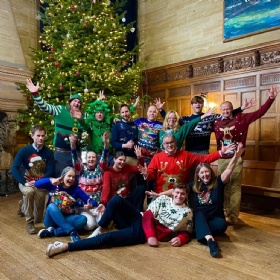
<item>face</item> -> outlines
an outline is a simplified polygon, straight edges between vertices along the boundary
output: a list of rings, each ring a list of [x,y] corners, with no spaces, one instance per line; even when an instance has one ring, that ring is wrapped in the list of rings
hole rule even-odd
[[[86,160],[87,166],[87,168],[91,169],[95,168],[96,164],[97,157],[95,153],[93,152],[89,152],[88,151]]]
[[[70,102],[70,106],[71,110],[72,108],[80,110],[81,106],[81,101],[78,99],[74,99]]]
[[[44,145],[45,135],[46,137],[45,132],[44,130],[38,130],[30,137],[32,137],[34,144],[36,147],[40,148]]]
[[[232,106],[228,103],[224,103],[222,104],[221,104],[220,108],[222,116],[226,118],[228,118],[232,116],[232,110],[233,112]]]
[[[118,170],[120,170],[124,167],[126,158],[125,156],[121,156],[116,159],[114,159],[114,168]]]
[[[194,114],[198,114],[202,113],[203,105],[203,103],[200,103],[196,102],[198,103],[193,103],[191,104],[193,111]]]
[[[148,121],[155,121],[157,117],[157,110],[155,106],[150,106],[148,109],[147,113],[147,117]]]
[[[173,200],[173,204],[178,205],[182,205],[185,201],[187,197],[187,194],[185,189],[183,189],[175,188],[175,190],[174,188],[172,192]]]
[[[174,113],[170,113],[168,117],[167,122],[169,127],[172,128],[174,127],[177,121],[177,118],[175,114]]]
[[[128,107],[125,106],[121,108],[120,113],[121,116],[123,120],[128,121],[130,120],[130,112]]]
[[[165,149],[165,151],[169,154],[173,154],[175,153],[177,148],[176,146],[176,142],[174,138],[170,137],[165,137],[163,141],[163,145]]]
[[[103,121],[104,117],[104,116],[102,112],[96,112],[95,115],[96,120],[99,121]]]
[[[68,171],[65,175],[63,179],[63,187],[65,188],[69,188],[74,184],[76,175],[74,171]]]
[[[203,167],[202,167],[198,173],[198,177],[202,180],[204,184],[209,184],[211,181],[211,170],[207,169],[209,168]]]

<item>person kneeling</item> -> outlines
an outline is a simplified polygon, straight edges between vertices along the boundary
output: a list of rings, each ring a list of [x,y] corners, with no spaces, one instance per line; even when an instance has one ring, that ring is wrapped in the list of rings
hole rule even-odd
[[[158,246],[158,241],[164,241],[169,240],[172,247],[179,247],[190,241],[190,234],[192,230],[192,211],[185,203],[188,192],[187,186],[180,184],[173,187],[172,198],[165,195],[160,196],[150,204],[146,212],[143,213],[136,210],[132,203],[119,196],[114,196],[109,202],[96,230],[98,234],[93,237],[78,241],[74,243],[63,243],[58,241],[53,244],[49,244],[47,248],[46,255],[50,257],[57,254],[68,251],[70,252],[74,251],[96,249],[107,247],[127,246],[145,243],[146,239],[150,246],[154,247]],[[111,232],[106,232],[106,228],[113,220],[118,226],[119,230]]]

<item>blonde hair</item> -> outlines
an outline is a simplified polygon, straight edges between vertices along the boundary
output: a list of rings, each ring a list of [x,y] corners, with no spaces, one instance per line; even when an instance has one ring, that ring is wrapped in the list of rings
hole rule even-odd
[[[166,115],[163,123],[162,130],[165,131],[171,128],[168,125],[168,119],[171,113],[175,114],[175,115],[177,119],[175,124],[173,128],[172,128],[174,132],[178,131],[180,127],[179,120],[180,117],[179,116],[177,112],[173,110],[170,110]]]

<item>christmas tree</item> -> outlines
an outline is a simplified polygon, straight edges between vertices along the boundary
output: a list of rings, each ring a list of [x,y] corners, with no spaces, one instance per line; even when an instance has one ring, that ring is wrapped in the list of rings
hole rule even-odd
[[[127,0],[110,2],[109,0],[92,1],[88,0],[49,0],[47,1],[40,1],[43,5],[43,12],[38,13],[37,18],[43,22],[44,28],[40,37],[41,49],[34,51],[35,73],[33,79],[34,84],[40,82],[40,94],[47,103],[54,105],[66,104],[70,96],[77,93],[82,95],[84,104],[96,100],[100,90],[104,90],[106,97],[106,102],[111,108],[111,115],[118,114],[118,108],[121,103],[132,104],[136,98],[141,78],[141,64],[136,61],[139,49],[138,45],[131,50],[127,50],[127,36],[135,31],[134,22],[126,24],[126,12],[122,10]],[[25,132],[29,133],[33,125],[43,125],[49,133],[45,143],[50,146],[53,136],[53,117],[39,110],[25,85],[20,85],[26,97],[28,109],[20,111],[18,121],[19,125]]]

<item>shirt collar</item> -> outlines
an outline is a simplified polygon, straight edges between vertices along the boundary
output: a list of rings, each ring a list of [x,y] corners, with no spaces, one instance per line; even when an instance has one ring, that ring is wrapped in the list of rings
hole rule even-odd
[[[42,150],[43,146],[40,148],[36,147],[34,143],[32,145],[34,149],[38,152],[41,150]]]

